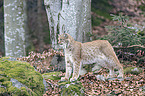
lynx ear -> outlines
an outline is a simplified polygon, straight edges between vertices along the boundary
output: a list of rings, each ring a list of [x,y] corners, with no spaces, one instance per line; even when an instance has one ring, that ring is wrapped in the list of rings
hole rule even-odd
[[[68,34],[65,33],[64,36],[67,40],[68,37]]]

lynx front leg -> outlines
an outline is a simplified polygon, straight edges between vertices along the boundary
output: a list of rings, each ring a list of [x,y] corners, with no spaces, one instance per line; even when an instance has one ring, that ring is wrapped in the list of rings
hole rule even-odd
[[[73,75],[71,79],[70,80],[71,82],[74,81],[78,79],[81,68],[81,62],[76,61],[76,62],[73,63]]]
[[[118,77],[120,77],[124,78],[123,68],[124,67],[120,66],[119,73]]]
[[[113,68],[109,68],[109,73],[107,77],[108,78],[112,78],[114,75],[114,68],[112,67]]]
[[[80,70],[79,75],[83,75],[87,73],[87,71],[84,67],[83,69],[83,65],[81,65],[81,69]]]
[[[65,58],[66,64],[66,72],[65,77],[63,77],[62,76],[61,81],[65,81],[69,80],[70,77],[72,72],[72,65],[68,58]]]

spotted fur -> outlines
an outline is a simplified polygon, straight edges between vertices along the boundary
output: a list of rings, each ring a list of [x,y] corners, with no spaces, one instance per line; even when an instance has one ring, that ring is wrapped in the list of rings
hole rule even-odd
[[[58,38],[59,42],[64,48],[65,54],[66,72],[65,77],[61,78],[62,81],[66,80],[70,80],[69,79],[71,75],[73,69],[72,79],[71,77],[70,81],[72,81],[77,80],[82,70],[85,74],[85,71],[80,69],[83,67],[81,67],[82,65],[96,63],[94,67],[93,66],[92,71],[96,70],[98,67],[96,66],[101,66],[109,69],[110,72],[108,76],[109,77],[114,75],[114,68],[117,68],[119,71],[119,77],[123,77],[123,68],[118,59],[110,43],[106,40],[98,40],[90,42],[83,43],[75,41],[69,34],[66,33],[58,36],[60,37]]]

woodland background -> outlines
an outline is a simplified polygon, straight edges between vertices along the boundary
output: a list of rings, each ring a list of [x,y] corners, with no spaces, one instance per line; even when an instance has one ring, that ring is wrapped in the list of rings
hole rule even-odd
[[[88,33],[88,36],[92,38],[92,40],[102,39],[108,40],[112,45],[121,63],[123,64],[125,71],[126,80],[122,82],[121,80],[116,79],[112,81],[109,80],[104,82],[97,79],[95,77],[91,72],[79,78],[80,82],[79,82],[78,86],[73,86],[72,89],[61,89],[57,86],[64,86],[64,84],[59,84],[57,83],[61,76],[64,76],[64,61],[64,56],[62,51],[58,50],[53,50],[51,47],[50,33],[48,21],[46,11],[44,4],[44,0],[26,0],[27,10],[27,21],[26,23],[28,27],[28,31],[27,31],[25,36],[27,41],[26,46],[27,46],[26,53],[26,57],[18,58],[18,60],[25,61],[29,62],[32,66],[36,68],[40,73],[44,74],[44,77],[49,85],[48,88],[49,90],[43,95],[60,95],[61,93],[65,93],[70,92],[67,90],[72,90],[79,93],[80,91],[74,89],[83,88],[85,95],[104,95],[108,94],[113,95],[136,95],[134,94],[142,95],[145,91],[145,80],[144,76],[145,62],[145,8],[145,0],[92,0],[91,5],[91,17],[92,33]],[[0,0],[0,57],[5,56],[4,39],[4,13],[3,0]],[[55,73],[52,75],[46,73],[53,71],[63,71],[60,73]],[[106,69],[102,68],[99,74],[106,73]],[[46,74],[50,78],[45,77]],[[135,69],[136,71],[131,71]],[[75,34],[78,35],[80,34]]]
[[[91,5],[91,13],[92,19],[91,17],[92,23],[92,32],[91,36],[93,37],[93,40],[99,39],[96,37],[101,37],[108,34],[108,30],[104,27],[107,26],[115,25],[116,23],[117,22],[113,21],[110,14],[114,14],[119,15],[119,13],[129,16],[130,20],[128,22],[134,24],[132,25],[138,29],[138,34],[140,30],[141,32],[141,34],[144,35],[144,19],[145,21],[144,12],[145,10],[144,5],[144,1],[142,0],[121,0],[123,1],[117,0],[92,0]],[[26,34],[26,36],[28,40],[27,54],[31,51],[40,52],[41,52],[50,48],[51,44],[50,37],[48,20],[47,19],[46,11],[44,5],[44,1],[42,0],[40,0],[42,2],[38,4],[38,2],[39,0],[26,0],[27,6],[27,21],[28,31]],[[0,3],[0,46],[0,54],[2,57],[2,53],[4,56],[4,15],[3,0],[1,0]]]
[[[132,61],[132,58],[137,58],[133,60],[137,60],[137,62],[144,62],[143,58],[145,53],[144,54],[144,49],[143,45],[145,44],[145,25],[145,12],[144,0],[121,0],[123,1],[117,0],[92,0],[91,3],[91,18],[92,32],[88,33],[87,32],[88,36],[92,38],[92,40],[101,39],[107,39],[114,47],[117,54],[119,58],[128,60]],[[44,51],[48,51],[48,49],[51,49],[51,43],[50,36],[49,25],[45,8],[43,0],[26,0],[26,1],[27,23],[26,21],[27,30],[25,34],[26,42],[26,52],[27,56],[31,51],[42,53]],[[4,46],[4,13],[3,0],[1,0],[0,3],[0,53],[0,57],[4,56],[5,49]],[[129,37],[130,33],[136,35]],[[140,57],[135,55],[137,54],[142,54]],[[110,14],[113,14],[117,16],[113,16]],[[138,58],[139,58],[142,57],[142,59],[137,59]],[[135,47],[130,47],[133,45]],[[78,35],[80,34],[76,34],[74,35]],[[140,51],[137,49],[141,49]],[[118,45],[121,44],[123,45]]]

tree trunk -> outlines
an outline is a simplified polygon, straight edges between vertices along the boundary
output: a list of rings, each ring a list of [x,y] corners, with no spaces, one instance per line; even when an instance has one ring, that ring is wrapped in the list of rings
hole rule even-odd
[[[5,54],[6,56],[21,57],[25,55],[25,40],[26,24],[26,1],[24,0],[4,0],[4,30],[5,34],[4,32],[5,40]]]
[[[46,7],[46,10],[48,18],[50,32],[50,36],[52,44],[52,47],[56,49],[57,47],[57,32],[59,31],[58,27],[59,21],[57,20],[59,20],[58,16],[61,9],[61,0],[44,0],[44,3]]]
[[[42,15],[41,16],[42,8],[41,10],[42,6],[42,1],[40,0],[38,0],[37,3],[38,8],[37,15],[38,13],[37,18],[38,30],[37,31],[38,35],[37,33],[38,38],[39,48],[39,52],[43,52],[43,44],[44,46],[43,39],[43,32],[41,31],[43,31],[42,18],[41,19]]]
[[[57,34],[68,33],[76,40],[80,42],[85,42],[90,40],[91,39],[88,35],[88,33],[91,33],[91,0],[44,0],[44,3],[46,7],[46,10],[48,18],[50,31],[50,35],[52,43],[52,47],[56,49],[57,47],[58,49],[57,42]]]
[[[0,57],[4,56],[4,18],[3,20],[4,16],[3,7],[0,7]],[[0,6],[3,5],[3,1],[4,0],[0,1]]]

